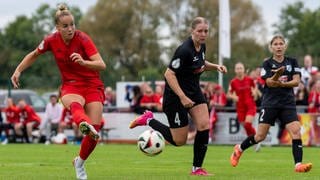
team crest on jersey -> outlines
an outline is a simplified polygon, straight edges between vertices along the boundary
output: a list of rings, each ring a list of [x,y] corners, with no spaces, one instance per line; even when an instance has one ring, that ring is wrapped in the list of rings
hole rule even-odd
[[[43,50],[44,46],[44,40],[42,40],[38,47],[40,50]]]
[[[286,65],[286,70],[290,72],[292,71],[292,66],[290,65]]]
[[[171,64],[173,68],[178,69],[180,66],[180,60],[181,62],[180,58],[176,58],[178,59],[173,60]]]
[[[274,64],[272,64],[272,68],[276,68],[277,66]]]

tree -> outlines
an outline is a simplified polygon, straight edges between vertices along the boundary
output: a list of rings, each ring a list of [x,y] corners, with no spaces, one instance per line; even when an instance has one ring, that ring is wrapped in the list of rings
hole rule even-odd
[[[124,77],[128,80],[136,80],[144,75],[140,71],[149,72],[149,69],[156,69],[158,76],[164,64],[160,60],[161,50],[158,38],[158,34],[157,30],[160,28],[159,13],[160,13],[158,7],[160,2],[149,0],[122,1],[118,0],[112,1],[107,1],[99,0],[95,7],[92,8],[81,22],[81,29],[89,33],[98,47],[106,62],[109,68],[105,74],[108,83],[114,83]],[[110,78],[118,77],[112,80],[115,82],[110,82]]]
[[[295,2],[297,3],[290,4],[286,7],[281,10],[280,21],[279,23],[275,24],[276,30],[275,34],[281,34],[288,39],[289,45],[289,49],[288,47],[287,53],[300,59],[302,59],[305,54],[309,54],[313,55],[314,59],[319,59],[320,55],[319,46],[320,48],[320,43],[318,39],[320,39],[319,28],[320,30],[320,24],[319,20],[320,16],[320,8],[316,9],[314,12],[309,9],[304,7],[303,2]],[[320,62],[314,62],[318,65],[320,65]]]

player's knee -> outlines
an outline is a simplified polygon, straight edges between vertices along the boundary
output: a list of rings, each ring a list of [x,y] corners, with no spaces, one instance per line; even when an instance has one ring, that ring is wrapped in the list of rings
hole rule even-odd
[[[257,143],[263,141],[266,137],[266,135],[264,134],[256,134],[254,138],[255,138],[255,140]]]
[[[176,140],[174,146],[181,146],[186,144],[186,141],[178,140],[177,142]]]

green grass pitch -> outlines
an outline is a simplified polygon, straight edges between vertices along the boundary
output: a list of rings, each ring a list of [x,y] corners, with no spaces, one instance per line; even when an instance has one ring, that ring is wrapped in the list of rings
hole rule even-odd
[[[139,151],[135,145],[127,145],[106,144],[98,146],[86,163],[86,167],[89,179],[96,180],[113,179],[117,180],[126,179],[148,180],[157,179],[180,180],[189,179],[241,179],[245,180],[252,179],[287,179],[320,179],[320,149],[316,147],[304,147],[304,162],[313,162],[313,169],[308,173],[294,173],[291,147],[262,147],[261,151],[257,153],[251,148],[244,153],[238,167],[234,168],[229,165],[229,158],[233,148],[232,146],[209,146],[204,166],[210,173],[214,173],[214,177],[189,177],[191,167],[192,157],[192,146],[188,145],[180,147],[167,146],[161,154],[155,157],[150,157],[146,156]],[[71,161],[77,154],[80,146],[74,145],[52,145],[46,146],[42,144],[29,145],[27,144],[11,144],[4,146],[0,146],[0,180],[22,179],[25,180],[33,179],[37,180],[62,179],[75,179],[75,174]]]

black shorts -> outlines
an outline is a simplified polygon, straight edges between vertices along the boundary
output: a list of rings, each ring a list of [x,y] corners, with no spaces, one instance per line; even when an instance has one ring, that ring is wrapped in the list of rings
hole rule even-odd
[[[173,97],[169,99],[171,100],[164,100],[163,107],[163,111],[166,115],[167,116],[170,128],[179,128],[187,126],[189,123],[188,112],[190,108],[185,108],[181,103],[179,98]],[[196,97],[198,98],[192,98],[192,99],[195,103],[193,107],[200,104],[206,103],[204,97],[200,96]]]
[[[285,125],[291,122],[298,121],[299,121],[298,118],[297,112],[295,108],[264,108],[260,110],[259,123],[262,123],[269,124],[272,126],[274,126],[276,120],[279,119],[282,125]]]

